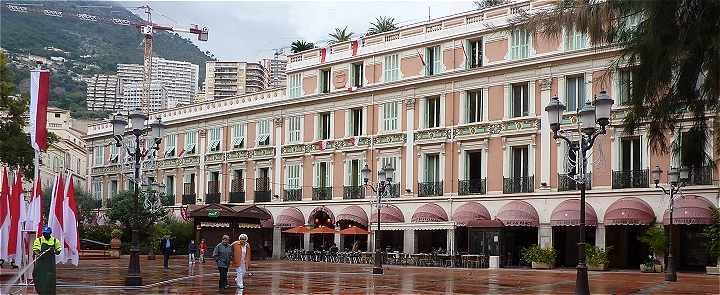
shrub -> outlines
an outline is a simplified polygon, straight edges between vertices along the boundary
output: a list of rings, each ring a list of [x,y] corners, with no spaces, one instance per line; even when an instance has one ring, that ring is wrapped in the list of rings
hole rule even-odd
[[[119,228],[113,228],[111,232],[111,237],[114,238],[121,238],[123,234],[123,231]]]
[[[708,253],[712,258],[716,258],[717,260],[716,264],[720,266],[720,208],[714,208],[713,211],[713,215],[714,223],[706,227],[703,231],[703,237],[707,239],[707,249]]]
[[[80,238],[84,239],[96,241],[104,243],[109,243],[112,237],[111,229],[112,231],[112,226],[108,225],[87,225],[80,228]]]
[[[639,240],[648,246],[655,256],[665,253],[667,240],[664,230],[661,225],[653,225],[646,230],[639,238]]]
[[[556,253],[555,249],[551,247],[547,248],[542,248],[537,245],[532,245],[532,246],[525,248],[521,250],[521,256],[523,261],[529,264],[533,262],[539,263],[543,263],[553,265],[556,257]]]
[[[585,252],[588,264],[594,266],[607,265],[609,261],[608,253],[612,248],[611,246],[604,249],[587,244],[585,244]]]

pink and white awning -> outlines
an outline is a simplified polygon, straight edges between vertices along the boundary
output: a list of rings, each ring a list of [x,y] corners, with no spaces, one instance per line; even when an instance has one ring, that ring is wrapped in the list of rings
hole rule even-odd
[[[380,223],[404,223],[405,221],[404,216],[399,208],[393,205],[383,205],[380,210]],[[376,223],[378,218],[376,212],[374,212],[371,217],[370,220],[371,223]]]
[[[631,197],[626,197],[618,200],[611,204],[606,211],[604,218],[604,225],[647,225],[652,223],[655,219],[655,215],[649,204],[639,198]]]
[[[580,199],[570,199],[562,202],[554,209],[551,215],[550,222],[551,226],[576,226],[580,224]],[[597,226],[597,216],[593,207],[585,202],[585,224],[589,226]]]
[[[291,208],[286,208],[281,211],[277,218],[275,225],[282,227],[292,227],[303,226],[305,225],[305,221],[303,213],[298,209],[294,207],[289,207]]]
[[[351,205],[344,208],[341,213],[337,215],[337,221],[352,221],[367,227],[368,223],[368,218],[367,214],[364,209],[359,206],[355,205]]]
[[[506,226],[516,226],[539,227],[539,217],[535,208],[527,202],[515,200],[508,203],[502,207],[496,217],[499,220]]]
[[[703,197],[694,195],[688,195],[674,201],[673,208],[673,224],[682,224],[686,225],[699,224],[713,224],[712,212],[715,206],[712,203]],[[669,210],[666,210],[663,219],[663,223],[667,225],[670,221],[670,217]]]
[[[482,205],[476,202],[469,201],[465,203],[457,208],[454,213],[452,219],[456,222],[457,226],[474,227],[501,227],[502,223],[496,220],[491,220],[489,211]]]
[[[411,218],[411,222],[415,223],[422,222],[443,222],[448,221],[448,216],[444,209],[438,205],[434,203],[428,203],[417,208]]]

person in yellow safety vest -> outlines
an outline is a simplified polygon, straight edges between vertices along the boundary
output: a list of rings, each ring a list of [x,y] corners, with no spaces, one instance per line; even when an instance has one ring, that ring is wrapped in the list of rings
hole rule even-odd
[[[35,255],[40,257],[37,258],[33,272],[34,285],[37,293],[42,295],[47,294],[56,294],[56,268],[55,255],[60,254],[62,246],[59,240],[51,236],[52,232],[51,227],[43,227],[42,236],[35,239],[32,248]]]

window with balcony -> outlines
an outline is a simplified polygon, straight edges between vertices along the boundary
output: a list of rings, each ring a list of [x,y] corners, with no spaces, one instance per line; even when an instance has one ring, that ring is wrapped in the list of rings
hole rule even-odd
[[[511,54],[511,59],[515,60],[527,58],[529,55],[529,48],[530,34],[524,29],[515,29],[511,31],[511,44],[510,48]]]
[[[110,162],[114,164],[117,163],[118,163],[119,157],[119,149],[115,143],[111,143],[110,146]]]
[[[390,102],[382,104],[382,132],[392,132],[398,130],[398,125],[399,107],[397,102]]]
[[[482,194],[486,194],[486,179],[482,172],[482,150],[473,150],[471,151],[466,151],[464,159],[464,179],[459,180],[459,195]]]
[[[298,164],[294,164],[286,166],[287,180],[287,185],[285,190],[285,194],[284,201],[302,201],[302,189],[300,173],[301,173],[301,166]]]
[[[291,74],[287,76],[288,91],[288,95],[290,98],[299,97],[302,95],[302,78],[301,73],[297,73],[295,74]]]
[[[320,162],[315,162],[315,185],[313,188],[313,200],[328,200],[332,199],[332,190],[331,175],[332,171],[330,162],[324,161]]]
[[[613,171],[613,188],[645,188],[649,186],[649,177],[648,170],[643,167],[641,139],[640,137],[629,137],[620,139],[620,153],[619,162],[620,171]]]
[[[231,187],[230,192],[230,203],[245,203],[245,189],[244,180],[245,182],[244,173],[244,169],[236,169],[232,171]]]
[[[348,132],[350,136],[359,136],[363,134],[363,108],[355,108],[350,110],[349,114],[348,127]]]
[[[205,200],[205,204],[219,204],[221,199],[220,184],[220,175],[219,171],[212,171],[208,173],[207,192]]]
[[[431,128],[440,127],[441,114],[440,109],[440,97],[438,96],[433,97],[425,98],[425,128]]]
[[[219,152],[221,149],[221,128],[219,127],[208,128],[208,145],[207,147],[209,152]]]
[[[165,177],[165,193],[167,196],[171,196],[174,200],[175,192],[175,177],[171,175],[169,175]]]
[[[317,126],[318,138],[320,140],[327,140],[331,138],[331,113],[327,112],[328,113],[320,113],[317,118],[318,118]]]
[[[558,191],[569,191],[578,190],[579,188],[576,181],[576,177],[580,172],[580,164],[581,164],[578,151],[574,150],[567,143],[563,143],[564,152],[561,152],[562,162],[562,170],[564,173],[558,173]],[[586,172],[586,189],[590,189],[592,177],[590,172]],[[573,141],[573,146],[579,146],[579,141]]]
[[[504,193],[517,193],[532,192],[534,189],[534,180],[529,167],[529,155],[528,146],[515,146],[510,148],[510,177],[504,179]]]
[[[271,195],[270,168],[268,167],[257,168],[256,174],[255,189],[255,202],[270,202]]]
[[[344,188],[344,199],[358,199],[363,198],[363,183],[361,170],[363,169],[364,165],[364,161],[360,159],[353,159],[346,162],[346,184]]]
[[[443,183],[440,174],[441,168],[440,163],[440,159],[439,154],[425,154],[423,158],[423,169],[424,167],[423,182],[418,183],[418,195],[422,197],[427,196],[441,196],[443,192]]]
[[[288,118],[288,143],[289,143],[293,144],[302,142],[302,138],[301,137],[302,135],[301,130],[302,130],[301,123],[301,116],[294,116]]]
[[[617,96],[616,100],[618,105],[625,105],[629,103],[632,97],[632,70],[630,69],[621,69],[616,73],[617,75],[616,81],[617,87]]]
[[[713,184],[713,163],[707,151],[703,150],[706,145],[697,144],[708,140],[704,138],[703,131],[692,131],[681,132],[678,136],[679,146],[674,143],[674,157],[679,163],[673,166],[680,167],[687,167],[689,170],[689,177],[686,183],[688,185],[709,185]]]
[[[518,83],[512,84],[511,95],[511,106],[512,114],[512,118],[519,117],[529,116],[529,87],[528,83]]]
[[[426,75],[430,76],[441,73],[441,50],[440,46],[434,46],[426,48]]]
[[[197,132],[195,131],[187,131],[185,135],[185,142],[184,153],[190,155],[194,154],[198,151],[196,151],[197,141]]]
[[[164,142],[165,146],[164,151],[165,157],[174,157],[176,153],[177,145],[177,135],[175,134],[169,134],[165,136],[165,138]]]
[[[466,102],[465,106],[466,110],[466,122],[469,123],[479,122],[483,121],[483,93],[482,88],[478,90],[471,90],[466,92]]]
[[[240,149],[244,148],[245,132],[245,125],[240,123],[237,123],[232,126],[232,148],[235,149]]]
[[[182,204],[184,205],[191,204],[195,204],[196,202],[195,182],[196,178],[194,173],[184,174],[183,181],[183,187]]]
[[[363,70],[364,66],[363,63],[354,63],[356,64],[352,64],[352,80],[353,86],[359,88],[363,86],[363,78],[364,80],[363,74]]]
[[[97,146],[93,148],[94,162],[93,160],[94,166],[101,166],[103,165],[104,153],[104,147],[102,146]]]
[[[467,51],[468,57],[467,55],[468,61],[468,67],[472,69],[473,68],[478,68],[482,66],[483,52],[483,42],[482,37],[481,39],[473,40],[468,41],[468,47],[467,45],[468,53]]]
[[[567,50],[575,50],[582,49],[586,47],[586,36],[584,33],[576,31],[574,28],[569,30],[565,30],[564,41],[566,51]]]
[[[264,119],[266,120],[261,120],[257,122],[257,145],[260,146],[266,146],[270,145],[270,120],[268,119]]]
[[[319,71],[320,80],[319,78],[320,88],[320,92],[323,93],[329,93],[330,91],[331,80],[330,69],[323,69]]]
[[[399,59],[398,54],[393,54],[385,56],[384,61],[385,61],[384,66],[384,82],[390,82],[399,80]]]
[[[98,177],[93,179],[92,195],[94,200],[101,200],[102,198],[102,179]]]
[[[586,100],[585,89],[585,79],[583,75],[574,76],[566,77],[566,83],[565,87],[566,95],[566,104],[567,108],[566,111],[571,112],[575,112],[579,109],[582,108]]]

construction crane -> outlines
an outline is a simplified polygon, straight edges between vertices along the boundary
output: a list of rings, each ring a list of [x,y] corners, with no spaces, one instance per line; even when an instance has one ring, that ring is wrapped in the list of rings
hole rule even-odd
[[[64,11],[51,9],[39,8],[42,4],[5,4],[2,9],[21,14],[33,14],[33,15],[71,19],[95,23],[103,23],[137,28],[136,29],[143,35],[144,50],[142,95],[140,104],[144,113],[148,113],[149,109],[150,93],[152,74],[152,66],[153,36],[155,32],[164,31],[189,33],[197,35],[199,41],[208,41],[208,31],[207,27],[200,28],[198,25],[192,25],[188,28],[181,28],[157,24],[152,22],[152,8],[148,5],[141,6],[136,8],[143,10],[146,17],[144,20],[140,21],[118,18],[110,18],[88,14],[89,13],[73,12],[65,13]]]

